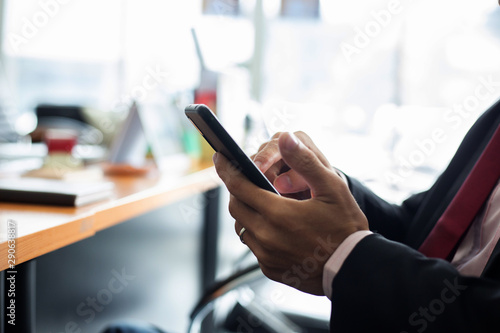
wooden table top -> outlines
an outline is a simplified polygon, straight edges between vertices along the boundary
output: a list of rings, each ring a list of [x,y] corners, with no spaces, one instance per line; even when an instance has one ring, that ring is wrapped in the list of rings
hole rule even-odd
[[[15,222],[17,234],[15,245],[15,265],[19,264],[91,236],[99,231],[158,208],[172,203],[193,194],[202,193],[221,185],[213,167],[197,167],[192,170],[181,172],[160,174],[156,173],[136,177],[128,176],[106,176],[105,180],[115,183],[114,194],[108,199],[81,207],[65,207],[41,205],[5,203],[0,203],[0,270],[6,270],[12,262],[8,262],[8,230]]]

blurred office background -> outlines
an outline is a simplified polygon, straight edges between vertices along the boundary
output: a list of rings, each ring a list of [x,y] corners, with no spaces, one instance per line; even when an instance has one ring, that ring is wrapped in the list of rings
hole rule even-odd
[[[168,122],[185,129],[183,107],[194,100],[194,91],[204,87],[208,72],[218,79],[210,81],[217,94],[216,112],[238,141],[251,153],[275,131],[304,130],[312,136],[334,165],[360,179],[390,201],[399,202],[408,195],[427,188],[446,165],[464,134],[477,117],[500,97],[500,12],[495,0],[357,0],[353,1],[329,0],[116,0],[28,1],[0,0],[0,142],[29,147],[40,121],[36,112],[44,105],[79,106],[87,123],[101,135],[88,136],[84,144],[106,150],[131,101],[136,100],[144,108],[152,105],[168,110]],[[199,222],[179,223],[179,207],[172,207],[141,220],[115,227],[113,235],[118,254],[124,239],[140,247],[141,241],[127,238],[141,225],[164,230],[155,242],[168,253],[183,253],[180,261],[174,254],[165,266],[165,288],[154,301],[155,311],[136,311],[136,315],[178,332],[185,330],[189,311],[200,294],[191,278],[197,274],[195,243]],[[232,222],[224,207],[221,233],[219,277],[227,275],[244,249],[234,235]],[[40,274],[67,274],[63,258],[73,257],[67,253],[105,247],[106,231],[93,239],[46,256],[39,261]],[[54,290],[54,302],[47,302],[50,292],[44,291],[38,302],[41,332],[57,331],[57,316],[51,312],[69,301]],[[185,282],[185,296],[172,294],[172,285]],[[103,314],[95,325],[115,316]],[[81,281],[75,278],[74,288],[83,288]],[[87,290],[75,297],[75,307]],[[162,312],[163,304],[171,315]],[[52,263],[56,257],[61,267]]]

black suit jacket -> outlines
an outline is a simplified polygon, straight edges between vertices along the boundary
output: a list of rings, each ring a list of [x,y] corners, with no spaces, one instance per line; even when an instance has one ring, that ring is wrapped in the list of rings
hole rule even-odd
[[[353,179],[348,178],[351,191],[367,217],[374,235],[367,236],[354,249],[348,257],[333,282],[332,299],[331,332],[340,332],[500,332],[500,243],[496,246],[481,277],[475,278],[462,276],[447,261],[427,258],[415,250],[421,245],[455,195],[500,123],[500,101],[481,116],[467,134],[448,167],[428,191],[410,197],[400,206],[387,203]]]

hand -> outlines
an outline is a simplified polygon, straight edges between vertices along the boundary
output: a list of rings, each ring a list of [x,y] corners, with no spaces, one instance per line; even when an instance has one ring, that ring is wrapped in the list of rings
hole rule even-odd
[[[352,196],[347,186],[334,170],[324,164],[312,142],[307,146],[291,133],[282,133],[276,143],[282,160],[303,182],[304,186],[311,190],[312,198],[302,201],[280,196],[257,187],[236,170],[224,156],[218,153],[213,156],[216,170],[231,194],[229,211],[236,220],[235,227],[238,234],[243,226],[247,230],[243,235],[243,239],[257,258],[264,274],[271,279],[312,294],[323,295],[322,280],[324,264],[342,241],[355,231],[368,229],[367,220]]]
[[[283,160],[279,148],[279,137],[285,133],[279,132],[274,134],[270,141],[261,145],[257,153],[251,157],[265,175],[280,193],[285,196],[297,199],[307,199],[311,197],[310,190],[305,181],[295,170],[291,169]],[[331,168],[330,164],[326,158],[314,144],[310,137],[302,131],[299,131],[294,133],[307,147],[313,151],[324,166]]]

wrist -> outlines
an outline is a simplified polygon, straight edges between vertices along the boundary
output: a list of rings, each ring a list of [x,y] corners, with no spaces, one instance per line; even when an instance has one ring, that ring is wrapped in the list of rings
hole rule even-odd
[[[334,279],[340,270],[344,262],[358,243],[364,238],[373,233],[369,230],[360,230],[353,233],[346,238],[337,248],[326,262],[323,269],[323,279],[322,281],[324,294],[331,300],[332,294],[332,284]]]

